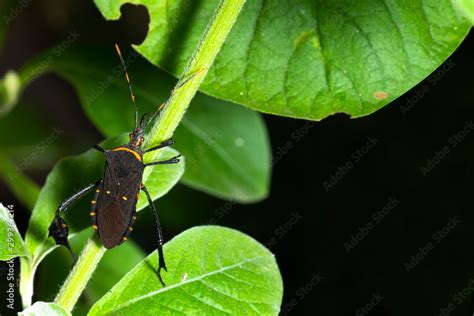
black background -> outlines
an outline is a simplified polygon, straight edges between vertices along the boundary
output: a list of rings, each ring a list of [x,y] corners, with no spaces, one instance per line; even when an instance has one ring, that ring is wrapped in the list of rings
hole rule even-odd
[[[452,137],[461,131],[469,121],[474,121],[473,32],[438,71],[396,101],[368,117],[351,120],[345,115],[336,115],[317,123],[265,115],[275,157],[271,193],[267,200],[253,205],[233,205],[223,218],[217,218],[217,224],[236,228],[267,244],[275,254],[283,275],[285,290],[282,315],[472,315],[474,308],[474,264],[473,247],[474,241],[473,186],[474,131],[469,131],[455,147],[451,146]],[[90,1],[45,0],[32,2],[15,20],[0,53],[0,75],[9,69],[17,69],[28,59],[44,49],[61,42],[71,29],[81,32],[80,42],[109,43],[139,43],[146,37],[148,17],[145,9],[128,5],[123,8],[123,16],[119,22],[106,22]],[[65,139],[70,141],[57,156],[80,153],[103,139],[84,115],[72,87],[54,75],[47,75],[38,80],[29,87],[23,97],[37,116],[51,126],[63,126]],[[167,239],[190,227],[206,223],[227,203],[179,185],[166,197],[158,202]],[[0,201],[16,204],[17,222],[22,233],[26,230],[28,214],[4,185],[0,182]],[[151,215],[143,214],[133,236],[149,253],[155,246],[149,235],[151,227],[145,224]],[[444,146],[450,146],[450,151],[425,176],[421,169],[437,156]],[[391,197],[400,202],[378,223],[374,218],[388,203]],[[407,272],[407,265],[430,241],[434,246]],[[175,202],[182,195],[199,207],[191,213]],[[49,168],[27,172],[41,186],[44,182]],[[356,151],[363,151],[369,139],[376,139],[376,144],[362,157]],[[348,252],[346,246],[357,233],[361,240]],[[324,183],[342,174],[341,178],[327,190]],[[458,222],[452,229],[446,228],[453,217]],[[464,291],[466,297],[459,302],[455,294]],[[449,313],[442,312],[451,303],[455,309]],[[349,163],[353,164],[345,171],[340,170]],[[444,227],[446,235],[439,236]]]

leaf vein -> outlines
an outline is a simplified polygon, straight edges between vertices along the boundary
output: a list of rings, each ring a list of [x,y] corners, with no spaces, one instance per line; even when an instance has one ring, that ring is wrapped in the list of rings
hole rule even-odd
[[[231,313],[211,304],[208,302],[198,297],[191,294],[187,291],[186,291],[184,287],[182,287],[178,289],[180,289],[188,296],[197,301],[211,308],[223,313],[231,315]]]
[[[231,295],[222,291],[220,291],[207,283],[203,280],[199,280],[200,283],[209,288],[213,291],[221,295],[223,295],[229,298],[238,302],[243,302],[247,303],[251,306],[253,310],[257,312],[258,315],[258,310],[256,310],[251,301],[241,299],[237,297]],[[259,303],[261,302],[256,302]]]

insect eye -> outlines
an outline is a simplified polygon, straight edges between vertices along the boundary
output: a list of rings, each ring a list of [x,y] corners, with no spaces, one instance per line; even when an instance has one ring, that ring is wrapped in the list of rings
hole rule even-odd
[[[140,140],[142,143],[144,141],[144,137],[141,137]]]

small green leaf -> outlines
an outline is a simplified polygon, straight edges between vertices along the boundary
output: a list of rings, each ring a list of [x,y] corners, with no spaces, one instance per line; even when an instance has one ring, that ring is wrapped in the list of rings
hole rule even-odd
[[[473,25],[474,23],[474,1],[472,0],[453,0],[453,2],[456,8],[466,17],[470,20]]]
[[[162,272],[167,286],[163,288],[156,277],[157,256],[154,252],[127,275],[107,294],[93,306],[89,315],[218,315],[222,314],[239,315],[277,315],[279,311],[283,292],[282,279],[274,257],[267,249],[250,237],[231,229],[214,226],[204,226],[188,230],[176,237],[165,245],[168,273]]]
[[[13,212],[10,212],[9,208],[6,207],[0,203],[0,235],[3,239],[0,245],[0,261],[6,261],[19,256],[26,256],[27,252],[22,238],[18,230],[14,221]]]
[[[188,185],[219,197],[244,202],[251,202],[263,199],[268,194],[270,175],[270,147],[265,125],[260,115],[253,111],[235,106],[228,102],[220,101],[199,93],[194,99],[175,135],[176,147],[188,160],[183,180]],[[49,64],[50,69],[72,83],[76,89],[86,113],[104,135],[109,137],[132,130],[133,125],[133,109],[125,79],[120,71],[121,67],[112,47],[96,46],[79,46],[65,52]],[[152,113],[169,95],[173,87],[175,80],[141,58],[134,52],[130,53],[124,50],[125,60],[130,64],[128,68],[140,113]],[[20,73],[24,85],[37,75],[43,60],[48,60],[48,56],[55,50],[47,52],[31,61]],[[88,67],[77,66],[87,63]]]
[[[351,0],[266,0],[256,0],[247,2],[200,90],[222,99],[233,101],[263,112],[286,116],[319,120],[335,113],[343,112],[355,117],[367,115],[379,109],[398,97],[417,84],[435,70],[457,48],[469,31],[470,26],[466,20],[456,14],[450,0],[393,1]],[[135,47],[149,61],[179,77],[200,40],[208,22],[220,1],[216,0],[175,0],[163,1],[139,0],[94,0],[105,19],[119,19],[121,6],[126,3],[140,4],[146,6],[150,15],[149,33],[143,43]]]
[[[33,264],[35,267],[54,246],[54,241],[48,237],[48,228],[52,221],[56,210],[62,201],[90,183],[94,183],[102,177],[104,162],[103,154],[92,149],[80,155],[62,159],[53,169],[48,176],[46,183],[42,189],[32,215],[25,238],[27,248],[33,256]],[[177,182],[184,172],[184,160],[180,163],[171,165],[152,167],[152,174],[144,181],[148,188],[153,199],[157,199],[168,192]],[[65,215],[72,232],[81,230],[90,225],[89,211],[90,207],[90,198],[85,198],[77,206],[68,211]],[[126,134],[107,141],[103,145],[106,149],[125,143],[128,138]],[[175,150],[164,148],[163,153],[163,160],[178,154]],[[141,210],[148,204],[142,198],[137,205],[137,210]]]
[[[71,314],[60,306],[56,304],[52,303],[40,302],[36,302],[36,303],[26,309],[22,312],[19,313],[20,316],[70,316]]]

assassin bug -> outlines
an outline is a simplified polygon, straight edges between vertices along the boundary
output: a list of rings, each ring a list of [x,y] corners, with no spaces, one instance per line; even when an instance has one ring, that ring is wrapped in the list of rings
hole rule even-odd
[[[144,131],[160,110],[166,103],[147,121],[145,113],[138,122],[138,112],[131,84],[119,46],[116,43],[115,47],[124,71],[130,92],[135,114],[135,125],[133,130],[129,135],[129,143],[118,147],[107,150],[97,145],[93,147],[105,155],[105,169],[103,178],[95,183],[90,184],[61,203],[49,228],[49,236],[53,236],[56,244],[66,246],[75,260],[76,258],[68,242],[68,226],[60,214],[65,211],[75,202],[94,189],[95,193],[90,213],[94,228],[103,244],[108,249],[113,248],[127,240],[129,235],[133,229],[133,225],[136,218],[136,204],[138,200],[140,189],[144,192],[148,200],[149,205],[154,214],[155,218],[158,237],[158,245],[159,265],[156,273],[160,282],[164,285],[160,272],[162,268],[167,271],[162,248],[164,241],[157,211],[149,193],[142,181],[143,172],[146,167],[156,165],[178,163],[180,155],[171,158],[171,159],[147,163],[143,163],[143,154],[173,145],[174,141],[170,139],[163,142],[157,146],[143,150],[141,147],[144,140]],[[178,88],[186,83],[189,79],[180,84],[176,87]]]

